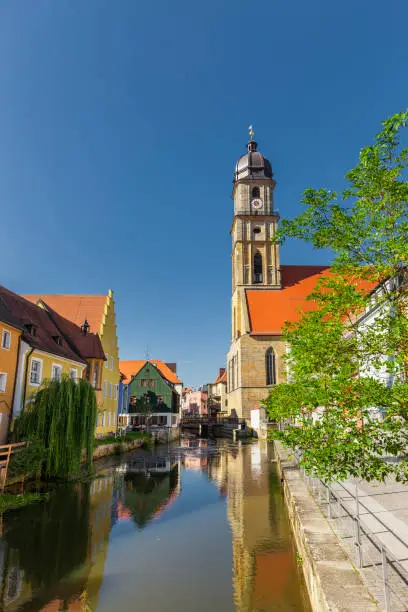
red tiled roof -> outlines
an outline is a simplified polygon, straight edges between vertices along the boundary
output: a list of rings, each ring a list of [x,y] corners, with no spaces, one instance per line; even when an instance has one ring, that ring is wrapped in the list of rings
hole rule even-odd
[[[26,330],[23,332],[22,337],[29,345],[40,350],[78,362],[86,363],[85,358],[80,355],[78,351],[68,344],[58,328],[44,309],[34,304],[20,296],[8,290],[4,287],[0,286],[0,301],[2,305],[2,309],[12,313],[13,319],[19,322],[20,326]],[[31,325],[35,327],[35,335],[29,333],[26,326]],[[55,338],[62,336],[62,344],[57,344]]]
[[[120,371],[124,374],[125,378],[123,382],[127,385],[130,381],[132,376],[136,375],[141,369],[145,364],[147,360],[125,360],[120,362],[119,367]],[[151,359],[149,362],[156,366],[159,371],[165,379],[174,384],[182,382],[175,373],[167,366],[165,362],[158,360]]]
[[[105,355],[99,335],[91,332],[88,332],[85,336],[81,331],[80,327],[76,324],[61,316],[53,310],[44,302],[43,302],[47,312],[56,326],[61,332],[71,346],[74,347],[79,354],[86,359],[92,358],[105,360]]]
[[[281,266],[282,282],[282,288],[278,290],[268,289],[247,289],[246,294],[251,334],[256,335],[281,335],[284,324],[289,321],[294,322],[300,319],[303,314],[316,308],[314,302],[305,299],[311,294],[320,278],[329,275],[331,269],[327,266],[289,266]],[[369,291],[376,285],[367,281],[358,284]]]
[[[39,294],[37,295],[24,295],[23,297],[31,302],[36,303],[41,299],[51,308],[65,318],[81,327],[85,317],[90,325],[90,331],[94,333],[99,333],[101,324],[103,319],[104,309],[107,300],[107,296],[103,295],[75,295]]]

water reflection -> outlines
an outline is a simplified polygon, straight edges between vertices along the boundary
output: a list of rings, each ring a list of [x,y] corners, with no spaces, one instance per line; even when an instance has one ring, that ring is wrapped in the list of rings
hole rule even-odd
[[[168,457],[146,457],[130,461],[122,465],[120,470],[123,474],[120,484],[120,489],[118,505],[118,517],[122,520],[128,520],[133,519],[139,528],[143,528],[148,522],[159,517],[179,495],[180,489],[180,475],[179,462],[172,460]]]
[[[107,461],[94,481],[58,488],[47,501],[5,515],[2,520],[3,530],[0,540],[0,608],[6,611],[27,610],[124,610],[205,612],[209,610],[236,611],[308,610],[303,588],[300,583],[279,483],[269,457],[270,449],[261,443],[247,446],[187,438],[178,446],[152,453],[141,451]]]

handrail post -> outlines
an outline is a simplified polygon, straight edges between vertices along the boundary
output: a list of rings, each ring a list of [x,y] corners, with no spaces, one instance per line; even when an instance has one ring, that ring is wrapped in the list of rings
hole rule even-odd
[[[363,568],[362,557],[361,535],[360,526],[360,520],[358,516],[355,516],[354,518],[355,538],[354,542],[356,553],[356,564],[359,569]]]
[[[331,519],[331,493],[329,485],[326,485],[326,493],[328,508],[328,518]]]
[[[389,592],[388,579],[388,564],[385,547],[381,546],[382,565],[383,577],[384,596],[385,600],[385,608],[386,612],[391,612]]]

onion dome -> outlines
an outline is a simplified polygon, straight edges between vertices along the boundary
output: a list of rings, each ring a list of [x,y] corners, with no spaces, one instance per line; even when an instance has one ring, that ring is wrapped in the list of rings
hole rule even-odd
[[[241,179],[252,178],[272,178],[273,175],[271,163],[257,150],[257,142],[251,139],[247,144],[248,152],[239,158],[236,164],[234,174],[234,181],[237,181]]]

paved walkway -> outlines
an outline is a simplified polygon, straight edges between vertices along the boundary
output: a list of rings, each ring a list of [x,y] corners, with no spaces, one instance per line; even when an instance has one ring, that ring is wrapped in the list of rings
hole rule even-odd
[[[341,500],[341,504],[335,501],[331,503],[331,525],[354,563],[358,566],[358,557],[355,541],[355,523],[345,509],[352,515],[356,517],[358,500],[358,513],[361,525],[361,548],[362,566],[360,571],[372,594],[383,610],[387,609],[386,598],[388,597],[388,609],[397,612],[407,612],[408,605],[408,486],[389,480],[384,483],[373,484],[352,480],[341,483],[336,483],[332,488],[337,498]],[[384,588],[382,556],[380,548],[382,543],[387,549],[387,556],[392,560],[387,563],[389,588],[387,595]],[[320,506],[325,515],[329,515],[327,500],[323,494],[318,495],[315,487],[315,497],[320,501]]]

